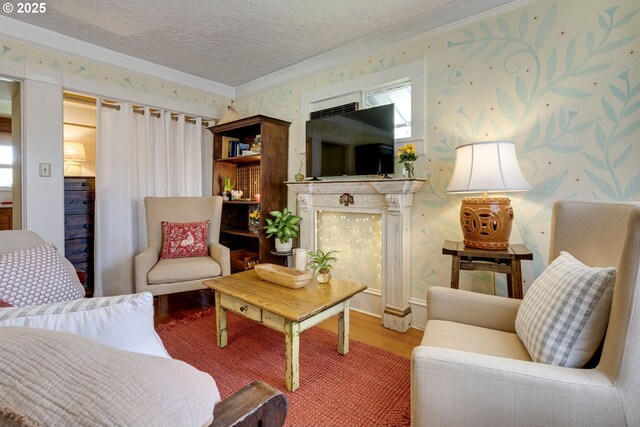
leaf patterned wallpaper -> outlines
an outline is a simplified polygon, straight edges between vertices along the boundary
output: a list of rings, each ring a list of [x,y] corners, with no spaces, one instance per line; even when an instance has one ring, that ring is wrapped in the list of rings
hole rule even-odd
[[[3,74],[3,64],[26,64],[32,69],[42,68],[47,73],[55,73],[67,78],[71,77],[94,84],[95,92],[109,97],[109,87],[115,87],[127,94],[128,101],[145,103],[139,100],[148,95],[152,95],[157,98],[164,98],[190,105],[197,105],[203,108],[198,111],[210,111],[209,116],[214,117],[219,110],[223,110],[229,100],[226,98],[145,76],[118,68],[102,65],[43,49],[0,37],[0,74]],[[153,105],[162,109],[165,105]]]
[[[333,69],[238,101],[238,107],[245,115],[264,114],[292,121],[290,159],[299,159],[305,142],[295,140],[306,119],[299,116],[301,93],[422,59],[426,61],[427,76],[426,116],[413,120],[424,120],[427,128],[426,151],[416,162],[416,176],[428,178],[428,184],[415,196],[412,223],[411,297],[424,300],[428,286],[449,286],[451,258],[440,254],[444,239],[461,240],[458,216],[461,196],[444,194],[453,169],[455,147],[472,141],[506,139],[515,141],[521,167],[532,188],[528,193],[510,193],[516,216],[511,242],[522,242],[534,252],[534,260],[522,263],[526,289],[547,264],[552,202],[562,199],[640,200],[640,23],[639,4],[633,0],[606,2],[575,0],[554,1],[540,0],[509,12],[430,37],[414,38]],[[504,278],[484,272],[463,272],[460,287],[490,293],[507,294]],[[298,161],[289,163],[289,177],[297,173]]]

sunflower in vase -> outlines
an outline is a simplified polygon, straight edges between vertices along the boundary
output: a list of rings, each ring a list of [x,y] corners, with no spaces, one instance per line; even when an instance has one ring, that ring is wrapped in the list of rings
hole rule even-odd
[[[249,229],[253,234],[257,234],[259,233],[260,223],[261,213],[259,209],[256,209],[249,212]]]
[[[397,153],[399,158],[399,163],[403,164],[403,177],[408,178],[415,178],[414,171],[414,162],[418,157],[416,153],[416,149],[414,143],[409,143],[399,148]]]

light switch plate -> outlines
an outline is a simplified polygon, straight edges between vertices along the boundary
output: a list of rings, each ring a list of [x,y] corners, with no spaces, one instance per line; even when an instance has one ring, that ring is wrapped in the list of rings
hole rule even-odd
[[[51,163],[40,163],[39,166],[39,173],[40,177],[50,177],[51,175]]]

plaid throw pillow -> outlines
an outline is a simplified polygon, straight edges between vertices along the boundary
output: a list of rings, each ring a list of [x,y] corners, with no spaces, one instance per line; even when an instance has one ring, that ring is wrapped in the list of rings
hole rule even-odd
[[[615,268],[588,267],[566,252],[562,253],[551,263],[533,283],[524,298],[518,312],[515,325],[517,334],[527,349],[534,362],[578,368],[583,366],[592,357],[604,336],[608,321],[616,272]]]

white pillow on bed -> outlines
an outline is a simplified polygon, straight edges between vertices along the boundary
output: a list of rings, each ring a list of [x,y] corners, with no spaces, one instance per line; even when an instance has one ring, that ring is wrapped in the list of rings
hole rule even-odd
[[[5,327],[0,334],[0,425],[18,426],[43,425],[71,426],[204,426],[212,422],[214,406],[221,398],[213,377],[179,360],[162,358],[123,351],[75,334],[38,329]]]
[[[62,331],[82,335],[117,348],[134,352],[170,358],[154,328],[153,295],[147,291],[143,293],[118,296],[83,299],[36,306],[5,308],[0,309],[0,327],[11,326],[36,328]]]

